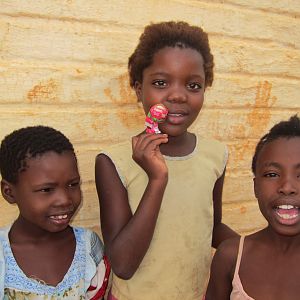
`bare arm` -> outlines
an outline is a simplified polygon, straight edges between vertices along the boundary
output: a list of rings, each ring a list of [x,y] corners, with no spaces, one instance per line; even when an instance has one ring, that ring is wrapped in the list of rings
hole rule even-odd
[[[146,135],[144,134],[133,138],[133,159],[144,169],[148,176],[149,180],[141,200],[134,215],[130,208],[126,189],[123,185],[111,160],[106,155],[99,155],[96,160],[96,165],[95,170],[97,191],[100,202],[101,225],[107,254],[111,263],[114,273],[125,280],[131,278],[137,269],[148,249],[152,238],[168,178],[168,171],[164,159],[159,150],[159,145],[168,141],[166,135]]]
[[[239,239],[235,238],[222,243],[215,253],[212,263],[210,277],[206,294],[205,300],[229,300],[232,289],[232,281],[234,273],[235,266]]]
[[[226,225],[222,223],[222,196],[224,179],[226,170],[225,169],[221,177],[216,181],[213,192],[213,196],[214,218],[214,226],[213,230],[212,247],[217,248],[220,243],[226,239],[239,236],[236,232]]]

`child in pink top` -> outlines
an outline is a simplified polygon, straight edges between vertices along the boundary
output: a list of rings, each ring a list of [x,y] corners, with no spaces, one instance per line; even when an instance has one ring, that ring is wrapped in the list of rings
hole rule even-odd
[[[300,258],[300,134],[300,120],[297,116],[293,116],[287,121],[283,121],[275,125],[258,143],[252,162],[252,168],[254,176],[254,190],[261,212],[268,223],[267,227],[255,233],[240,239],[236,238],[225,241],[218,249],[214,257],[211,269],[211,276],[205,300],[254,300],[298,300],[300,292],[299,278],[300,274],[299,262]]]

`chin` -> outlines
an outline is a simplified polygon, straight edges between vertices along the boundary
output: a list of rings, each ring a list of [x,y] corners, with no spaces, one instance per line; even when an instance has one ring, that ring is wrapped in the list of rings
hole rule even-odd
[[[279,235],[285,237],[292,237],[300,235],[300,228],[292,228],[292,226],[282,226],[278,227],[276,226],[272,228],[273,231]]]
[[[176,137],[181,136],[187,133],[187,130],[178,130],[178,128],[163,128],[161,129],[160,129],[162,133],[166,134],[170,137]]]

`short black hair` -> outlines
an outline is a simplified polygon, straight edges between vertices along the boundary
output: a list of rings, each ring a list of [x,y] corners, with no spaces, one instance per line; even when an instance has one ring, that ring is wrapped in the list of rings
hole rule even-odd
[[[43,154],[50,151],[53,151],[59,154],[63,153],[65,151],[71,151],[74,155],[77,161],[73,146],[67,137],[59,131],[53,128],[45,126],[30,126],[13,131],[2,140],[0,148],[0,171],[2,178],[12,183],[17,183],[18,176],[19,172],[23,171],[27,168],[26,160]]]
[[[213,71],[214,63],[209,44],[207,33],[203,31],[203,29],[197,26],[192,26],[185,22],[181,21],[178,22],[170,21],[169,22],[153,23],[145,27],[144,31],[140,37],[139,42],[135,50],[128,60],[128,68],[130,80],[130,86],[134,87],[135,83],[138,82],[142,83],[144,69],[152,64],[154,55],[160,50],[166,47],[190,48],[199,52],[202,56],[204,61],[205,81],[205,87],[211,86],[213,81]]]
[[[281,138],[285,138],[287,139],[296,137],[300,137],[300,120],[296,113],[296,115],[291,116],[288,121],[282,121],[276,124],[271,128],[269,132],[262,137],[258,143],[255,150],[255,153],[252,160],[252,171],[255,176],[256,170],[256,165],[258,156],[264,146],[269,143],[277,139]]]

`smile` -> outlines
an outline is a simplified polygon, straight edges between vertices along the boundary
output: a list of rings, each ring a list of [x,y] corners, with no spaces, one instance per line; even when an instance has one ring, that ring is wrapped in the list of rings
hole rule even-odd
[[[275,211],[277,215],[283,222],[286,221],[292,221],[298,218],[299,216],[299,208],[300,207],[289,204],[283,204],[285,205],[280,205],[275,207]]]
[[[168,116],[175,117],[180,117],[185,115],[181,113],[180,113],[169,113]]]
[[[49,217],[50,219],[59,220],[63,220],[68,218],[68,214],[65,214],[61,215],[57,215],[53,216],[55,215]]]
[[[168,123],[175,125],[179,125],[185,122],[186,119],[188,114],[187,113],[178,111],[179,112],[169,112],[167,116],[167,119]]]

